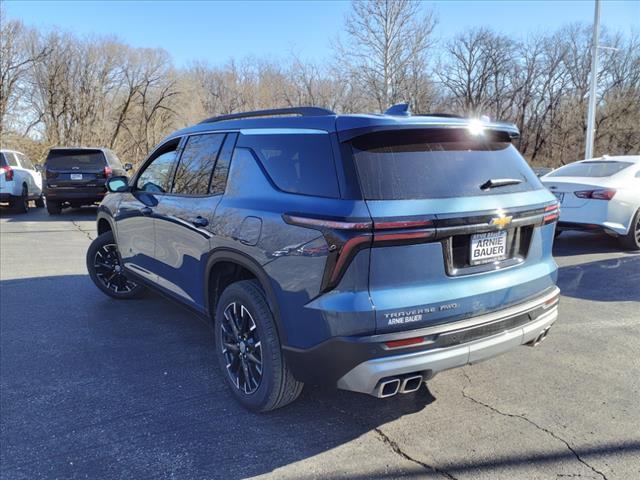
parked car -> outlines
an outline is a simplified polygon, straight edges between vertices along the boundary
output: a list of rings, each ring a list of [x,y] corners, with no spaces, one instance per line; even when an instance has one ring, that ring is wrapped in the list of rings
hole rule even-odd
[[[575,230],[591,232],[604,232],[618,238],[624,248],[635,250],[640,249],[640,156],[605,156],[576,162],[561,167],[542,177],[542,181],[556,196],[561,203],[561,211],[558,226],[558,232],[565,230]]]
[[[33,200],[38,208],[44,207],[44,201],[42,193],[42,176],[27,156],[20,152],[4,149],[0,151],[0,202],[4,203],[8,203],[10,207],[24,213],[28,212],[29,206],[29,201]]]
[[[97,211],[98,236],[87,251],[87,266],[92,279],[101,291],[119,300],[134,297],[146,286],[162,292],[214,322],[217,361],[227,384],[241,405],[262,412],[283,406],[298,397],[305,381],[383,397],[415,391],[438,372],[483,360],[523,344],[539,344],[557,317],[558,289],[555,285],[557,270],[551,251],[558,210],[556,198],[546,190],[510,141],[519,134],[515,125],[439,116],[409,116],[406,107],[397,106],[383,115],[340,115],[314,107],[262,111],[216,117],[168,136],[149,156],[132,179],[113,177],[106,183],[110,191]]]
[[[58,147],[50,149],[45,162],[45,184],[44,191],[48,212],[52,215],[60,214],[63,207],[77,207],[99,203],[106,193],[105,181],[112,176],[125,176],[127,171],[113,151],[105,148],[64,148]]]

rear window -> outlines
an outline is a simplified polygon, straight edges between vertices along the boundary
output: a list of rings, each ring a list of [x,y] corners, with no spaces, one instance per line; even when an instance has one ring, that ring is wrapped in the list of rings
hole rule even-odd
[[[354,159],[364,197],[369,200],[450,198],[521,192],[544,188],[527,163],[512,144],[499,136],[472,137],[468,132],[444,131],[416,131],[388,132],[365,135],[351,141]],[[520,183],[485,189],[479,187],[491,179],[517,179]]]
[[[5,152],[0,155],[2,159],[2,161],[1,166],[6,167],[7,165],[17,167],[18,165],[17,159],[13,153],[9,152]]]
[[[74,167],[95,169],[103,168],[106,164],[106,160],[102,151],[96,150],[51,150],[47,157],[46,163],[48,168],[59,169],[65,169]]]
[[[339,197],[339,191],[336,172],[329,135],[322,133],[297,133],[295,134],[251,135],[242,134],[237,146],[251,148],[258,157],[264,168],[275,185],[284,192],[335,198]]]
[[[564,166],[547,175],[549,177],[605,177],[613,175],[632,165],[632,163],[615,161],[587,161],[585,162],[575,163]]]

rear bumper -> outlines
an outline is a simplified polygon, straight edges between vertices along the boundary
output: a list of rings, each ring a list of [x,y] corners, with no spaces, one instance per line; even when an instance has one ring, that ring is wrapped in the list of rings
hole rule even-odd
[[[611,201],[595,200],[587,200],[585,204],[579,207],[561,207],[561,211],[559,221],[557,226],[559,230],[571,230],[597,232],[604,232],[616,235],[625,235],[629,230],[630,224],[636,209],[631,205],[625,202],[618,202],[615,198]]]
[[[68,201],[92,203],[102,201],[107,192],[105,188],[75,190],[73,189],[54,189],[48,188],[44,190],[44,194],[47,199],[58,201]]]
[[[491,358],[515,347],[535,340],[557,320],[557,300],[560,292],[556,286],[536,298],[502,310],[451,323],[409,331],[363,337],[341,337],[330,340],[313,349],[305,351],[285,350],[289,364],[292,368],[295,376],[304,381],[316,383],[332,383],[342,389],[371,394],[375,394],[378,385],[384,378],[418,374],[427,379],[438,372]],[[415,346],[389,349],[384,342],[423,337],[423,341]]]
[[[562,221],[557,223],[557,229],[560,231],[577,231],[595,233],[607,233],[614,236],[626,234],[626,230],[623,225],[617,224],[611,225],[604,223],[605,224],[591,223],[583,223]]]

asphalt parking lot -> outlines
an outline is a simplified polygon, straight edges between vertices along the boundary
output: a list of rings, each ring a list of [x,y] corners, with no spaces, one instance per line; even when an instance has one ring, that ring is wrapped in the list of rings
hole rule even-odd
[[[540,348],[523,347],[487,362],[439,374],[421,393],[383,400],[346,392],[307,388],[295,404],[267,415],[250,414],[239,407],[228,393],[214,361],[210,327],[180,307],[152,293],[139,300],[117,302],[104,296],[89,280],[83,258],[94,232],[95,209],[72,210],[50,218],[42,208],[22,215],[0,210],[0,342],[1,411],[0,474],[3,479],[74,478],[188,478],[345,478],[552,479],[574,477],[601,479],[640,479],[640,254],[623,253],[610,237],[563,233],[554,246],[563,296],[558,321]]]

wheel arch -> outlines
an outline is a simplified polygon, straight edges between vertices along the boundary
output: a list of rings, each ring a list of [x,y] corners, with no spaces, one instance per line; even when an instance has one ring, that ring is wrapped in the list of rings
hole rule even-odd
[[[111,217],[107,215],[102,211],[98,210],[96,221],[96,225],[98,236],[108,231],[112,231],[114,236],[117,242],[115,223]]]
[[[281,345],[286,345],[286,332],[281,321],[279,305],[270,279],[260,264],[245,254],[235,250],[225,248],[216,250],[210,254],[206,265],[204,278],[205,294],[205,310],[210,318],[214,317],[216,305],[212,302],[214,293],[211,289],[215,287],[211,282],[216,265],[223,263],[228,263],[235,264],[251,273],[252,276],[257,280],[266,296],[267,302],[275,321]]]

